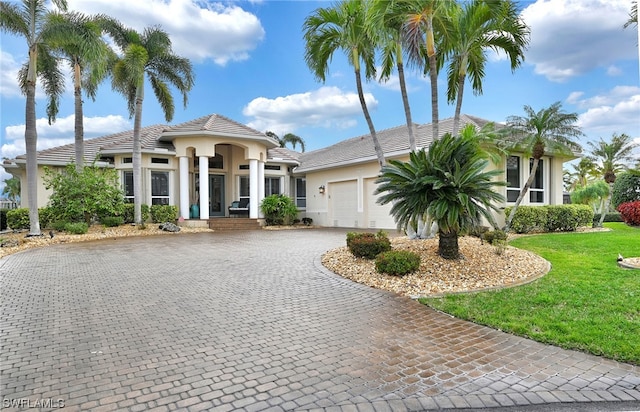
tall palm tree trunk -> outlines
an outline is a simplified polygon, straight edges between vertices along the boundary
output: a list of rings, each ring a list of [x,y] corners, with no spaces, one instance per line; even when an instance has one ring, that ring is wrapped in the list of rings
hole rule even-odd
[[[452,134],[455,136],[457,135],[459,128],[460,119],[462,102],[464,90],[465,76],[464,74],[460,74],[458,82],[458,87],[456,101],[456,105],[453,124],[453,130]]]
[[[508,232],[510,229],[512,221],[515,217],[516,211],[533,182],[538,166],[539,162],[539,158],[535,157],[534,160],[529,177],[526,182],[519,195],[505,223],[505,227],[504,231]]]
[[[411,113],[406,86],[403,64],[401,58],[401,51],[400,49],[398,60],[397,67],[403,104],[404,106],[406,120],[408,129],[409,137],[409,142],[410,150],[413,151],[417,150],[416,140],[415,139],[414,130]]]
[[[82,99],[81,76],[81,69],[79,63],[74,63],[74,94],[75,116],[74,122],[75,140],[75,155],[76,169],[79,174],[82,170],[84,165],[84,142],[83,119],[83,104]]]
[[[447,232],[447,233],[440,231],[439,233],[439,237],[438,252],[440,256],[446,259],[458,259],[459,257],[458,232]]]
[[[39,236],[41,232],[39,221],[38,202],[37,196],[38,190],[37,140],[36,117],[35,107],[36,77],[37,51],[34,45],[29,51],[29,65],[27,79],[25,127],[25,137],[26,159],[27,189],[30,228],[28,236]]]
[[[596,227],[600,228],[603,227],[603,223],[606,215],[609,211],[609,210],[611,203],[611,198],[612,198],[614,182],[610,182],[608,183],[609,187],[609,194],[606,199],[605,199],[603,208],[602,208],[600,217],[599,222],[598,222]]]
[[[142,181],[141,158],[141,127],[142,109],[143,97],[144,99],[143,79],[136,89],[135,112],[134,124],[133,141],[132,166],[133,168],[134,202],[134,219],[136,224],[142,224],[141,206],[142,204]]]
[[[432,136],[434,140],[439,138],[439,123],[438,95],[437,74],[436,57],[434,53],[432,56],[429,56],[429,69],[430,75],[431,93],[432,115]]]
[[[378,160],[380,168],[384,167],[386,165],[386,161],[375,131],[375,129],[368,110],[364,97],[362,86],[361,76],[360,71],[356,68],[355,72],[357,88],[359,98],[365,118],[367,122],[372,140],[373,140],[374,147]]]

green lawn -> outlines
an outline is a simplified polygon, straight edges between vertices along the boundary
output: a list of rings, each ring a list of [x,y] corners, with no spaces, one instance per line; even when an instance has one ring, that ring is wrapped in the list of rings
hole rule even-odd
[[[617,265],[617,257],[619,253],[626,257],[640,257],[640,229],[627,226],[622,223],[607,223],[606,227],[613,229],[609,232],[544,234],[514,239],[510,245],[532,251],[551,262],[552,270],[544,277],[528,285],[499,291],[421,299],[422,303],[461,318],[508,332],[565,348],[580,350],[622,361],[640,365],[640,270],[621,269]]]

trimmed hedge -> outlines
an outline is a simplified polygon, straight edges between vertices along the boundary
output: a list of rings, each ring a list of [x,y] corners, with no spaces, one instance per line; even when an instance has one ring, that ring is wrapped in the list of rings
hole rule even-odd
[[[619,205],[617,210],[619,211],[625,223],[632,226],[640,226],[640,200],[636,201],[623,203]]]
[[[177,206],[169,205],[152,205],[150,209],[151,217],[153,223],[161,223],[170,222],[172,223],[176,221],[178,217],[178,210]]]
[[[640,172],[634,171],[629,171],[619,175],[613,185],[611,204],[617,211],[617,207],[623,203],[640,200]]]
[[[7,213],[7,226],[13,230],[30,229],[29,214],[29,208],[19,208],[17,209],[9,210]]]
[[[108,217],[105,217],[101,219],[101,223],[106,227],[116,227],[124,224],[124,220],[123,217],[119,216],[112,216]]]
[[[134,223],[134,203],[125,203],[123,210],[123,217],[125,223]],[[143,223],[148,221],[150,215],[149,206],[145,204],[141,204],[141,215]]]
[[[64,231],[68,232],[72,234],[83,234],[87,233],[88,229],[88,224],[84,222],[73,222],[71,223],[67,223],[64,227]]]
[[[593,223],[594,213],[590,206],[586,205],[579,205],[570,204],[566,205],[525,206],[518,207],[516,214],[512,222],[511,229],[517,233],[528,233],[534,231],[575,231],[578,227],[585,226],[591,226]],[[509,215],[511,211],[512,207],[505,208],[505,215]]]
[[[399,250],[393,250],[381,253],[376,257],[375,264],[376,272],[383,273],[395,276],[402,276],[414,272],[419,269],[421,259],[419,255],[411,251]]]

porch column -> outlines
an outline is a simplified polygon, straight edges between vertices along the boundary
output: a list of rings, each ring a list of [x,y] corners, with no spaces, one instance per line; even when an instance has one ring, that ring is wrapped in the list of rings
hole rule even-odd
[[[209,162],[208,160],[208,156],[199,156],[199,194],[200,198],[199,202],[200,214],[200,219],[209,219],[209,181],[208,166]]]
[[[258,213],[258,217],[262,218],[264,217],[262,212],[259,208],[259,206],[262,202],[265,197],[265,184],[264,186],[265,178],[264,174],[265,172],[265,162],[261,161],[258,161]]]
[[[259,187],[260,183],[258,177],[259,173],[258,160],[256,159],[250,159],[249,162],[250,182],[249,184],[250,192],[249,213],[249,217],[253,219],[257,219],[259,214],[258,207]]]
[[[189,183],[188,178],[189,162],[189,158],[185,156],[179,156],[179,187],[180,185],[179,194],[180,217],[186,220],[189,218]]]

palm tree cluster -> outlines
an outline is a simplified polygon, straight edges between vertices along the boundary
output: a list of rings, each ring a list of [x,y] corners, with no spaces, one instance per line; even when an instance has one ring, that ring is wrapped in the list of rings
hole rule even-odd
[[[466,78],[470,79],[474,93],[481,94],[488,51],[503,52],[508,56],[513,71],[524,61],[524,53],[529,40],[529,29],[519,17],[514,1],[508,0],[473,0],[469,1],[435,0],[344,0],[333,6],[315,10],[305,21],[303,30],[306,43],[305,60],[317,79],[324,82],[329,70],[329,63],[337,50],[343,51],[354,70],[357,91],[381,169],[386,163],[364,96],[362,84],[362,72],[366,80],[378,79],[383,81],[389,78],[396,66],[405,113],[411,150],[416,150],[416,145],[410,107],[406,88],[404,58],[412,68],[429,75],[431,88],[432,136],[439,138],[438,73],[447,64],[448,102],[456,102],[454,135],[457,134]],[[379,78],[377,71],[377,57],[381,60]]]
[[[135,222],[141,223],[141,154],[140,135],[145,79],[148,79],[168,122],[172,120],[175,105],[169,86],[173,86],[183,95],[183,105],[187,105],[187,94],[193,87],[193,70],[190,61],[174,54],[168,34],[159,27],[146,28],[141,34],[104,15],[89,16],[78,12],[68,11],[67,0],[51,0],[56,9],[48,9],[46,0],[23,0],[21,4],[5,1],[0,1],[0,29],[4,32],[22,37],[26,40],[29,58],[19,73],[19,82],[26,97],[25,130],[27,190],[30,224],[29,235],[40,235],[37,201],[37,140],[35,102],[36,81],[40,80],[48,98],[47,112],[49,123],[55,122],[60,97],[64,90],[64,77],[60,66],[65,62],[69,64],[73,77],[75,109],[75,162],[79,170],[83,167],[84,156],[83,143],[83,115],[82,90],[95,101],[98,85],[110,75],[113,89],[123,94],[127,102],[130,114],[134,118],[133,159]],[[112,50],[102,38],[109,35],[117,47],[116,51]]]

